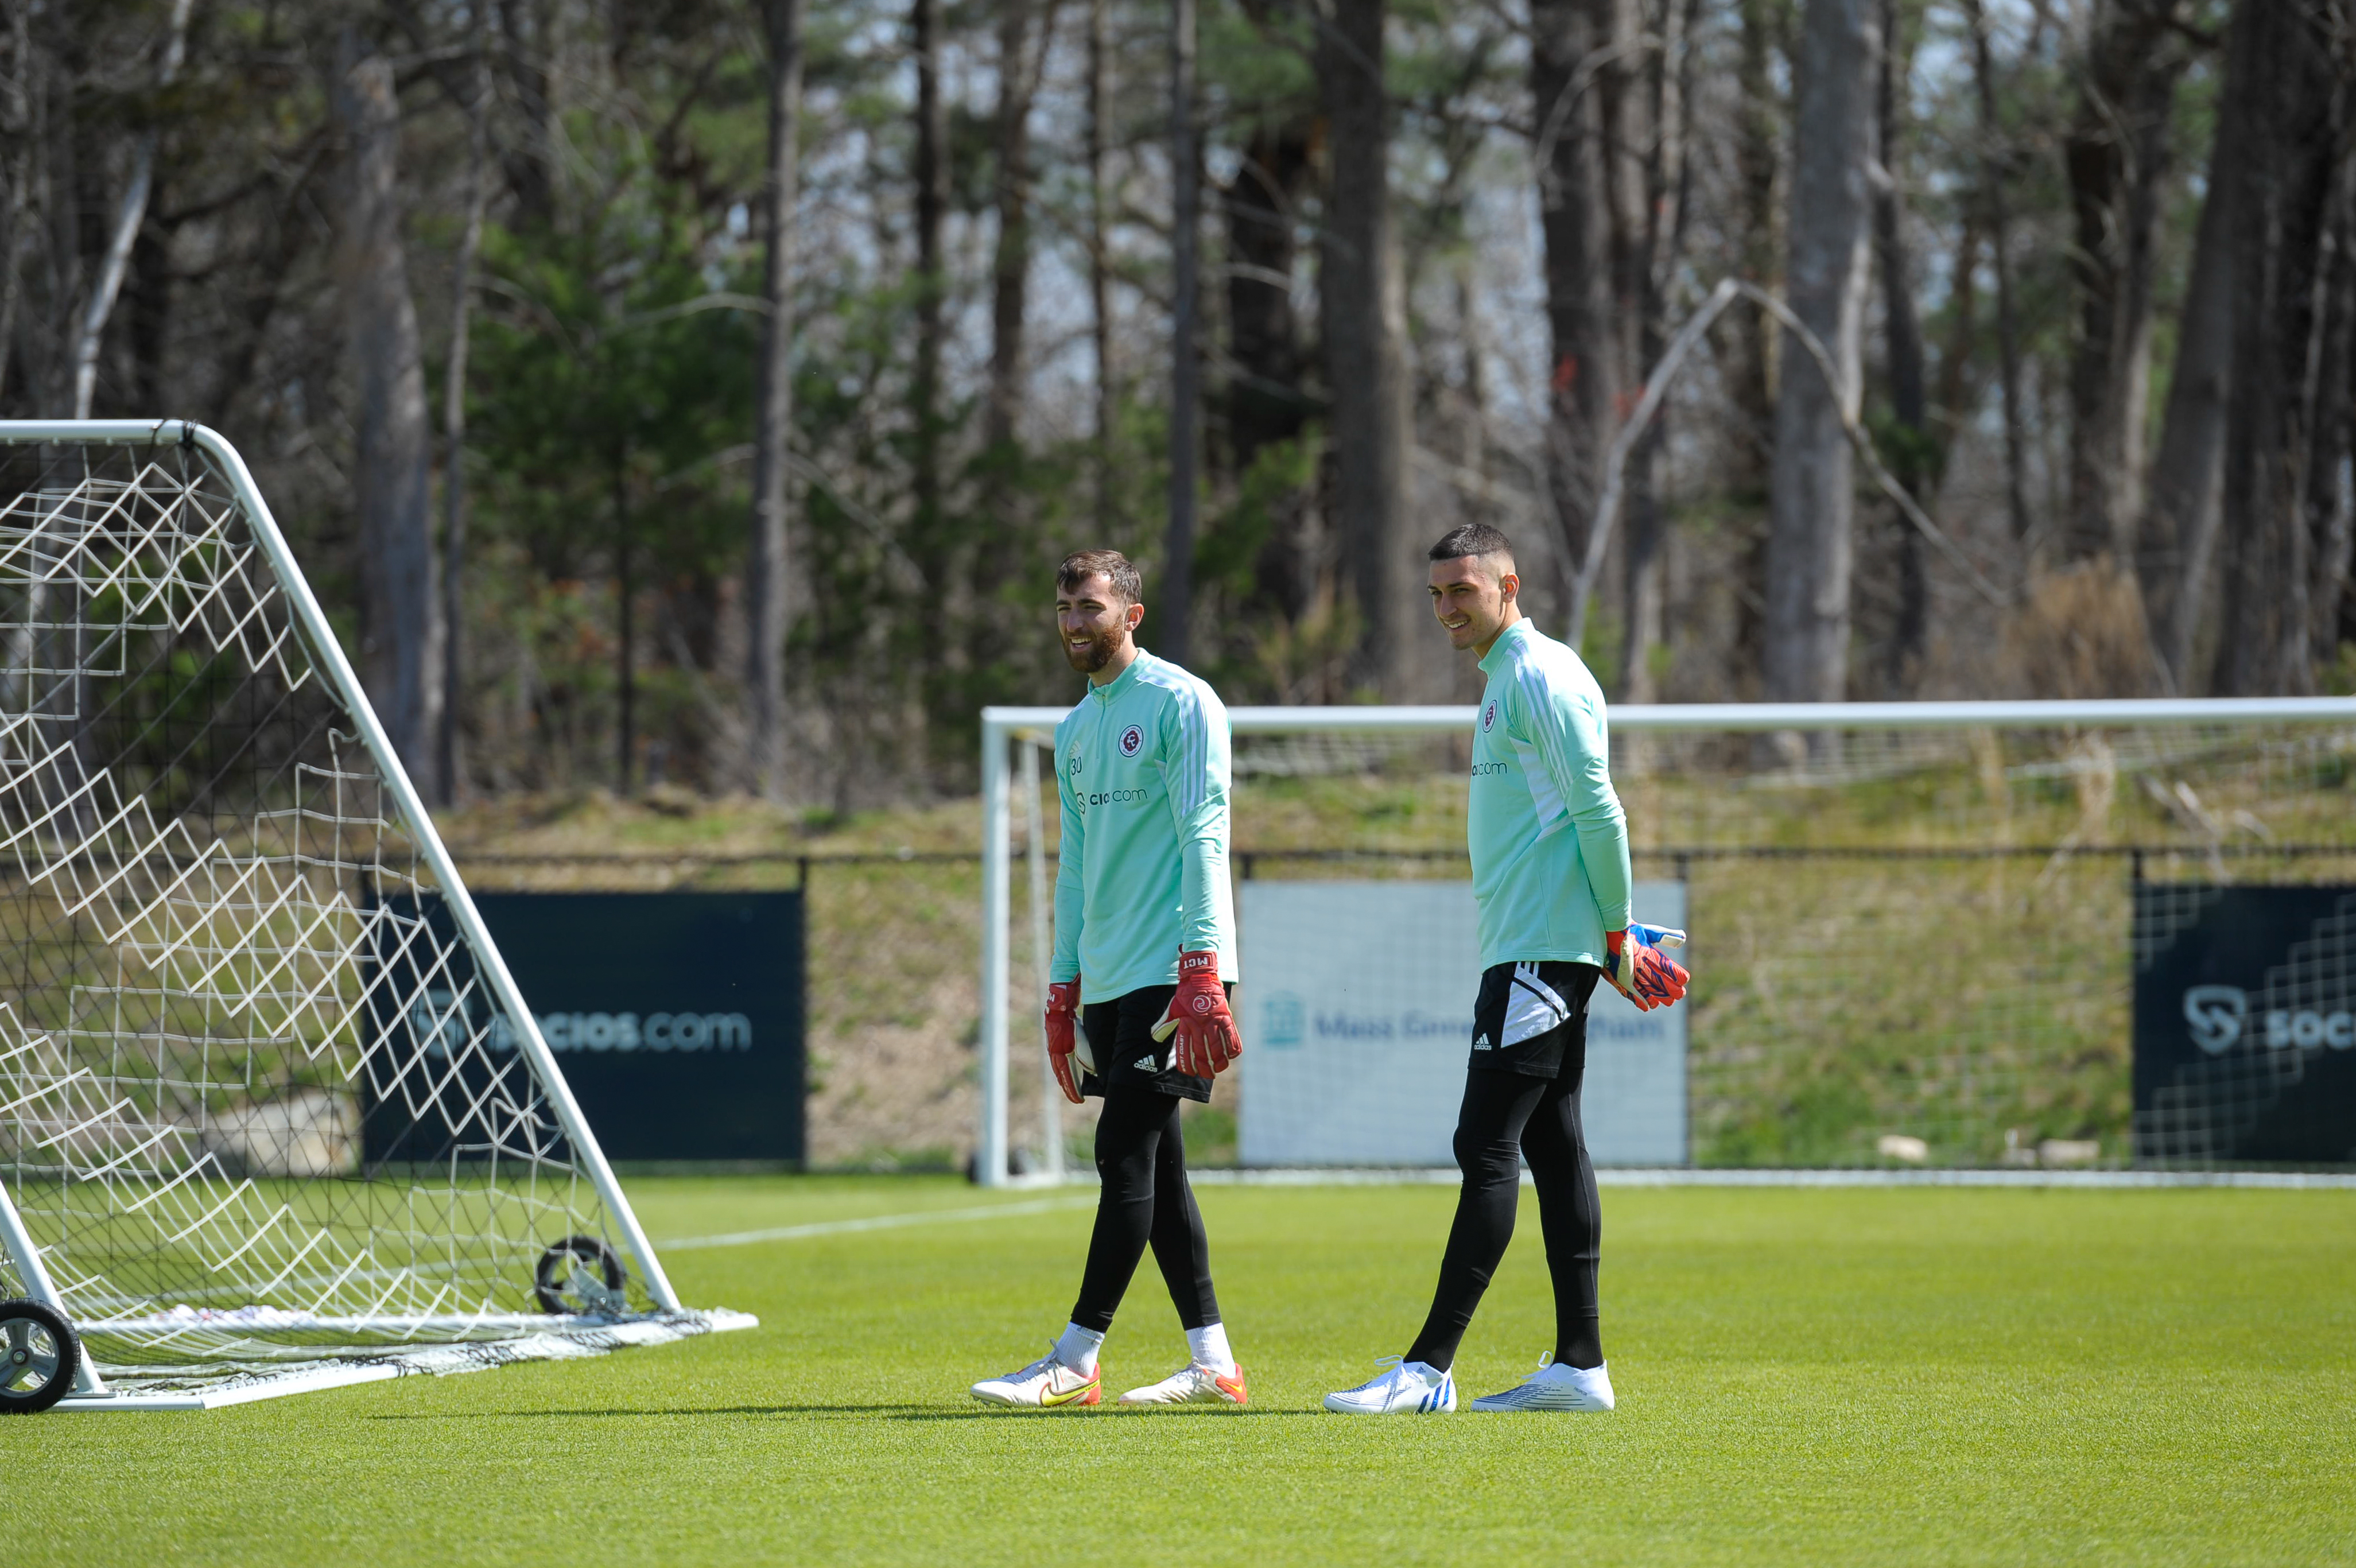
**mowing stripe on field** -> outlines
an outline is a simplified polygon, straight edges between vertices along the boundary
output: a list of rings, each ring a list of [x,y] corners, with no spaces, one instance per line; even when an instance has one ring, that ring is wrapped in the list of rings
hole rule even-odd
[[[1093,1207],[1098,1199],[1092,1195],[1063,1197],[951,1209],[914,1211],[664,1241],[658,1243],[665,1251],[715,1249],[936,1223],[962,1222]]]
[[[1651,1168],[1600,1168],[1595,1174],[1600,1186],[1795,1187],[1922,1187],[2119,1188],[2226,1187],[2356,1189],[2356,1174],[2280,1172],[1806,1169]],[[1094,1184],[1082,1179],[1070,1185],[1092,1189],[1084,1194],[957,1208],[913,1211],[661,1241],[659,1247],[672,1251],[725,1248],[938,1223],[961,1223],[1094,1207]],[[1461,1176],[1451,1167],[1339,1168],[1198,1169],[1188,1173],[1197,1186],[1269,1186],[1456,1185]]]
[[[2289,1189],[2356,1189],[2356,1174],[2339,1172],[2014,1169],[1992,1168],[1912,1169],[1850,1168],[1615,1167],[1595,1170],[1599,1187],[1977,1187],[2137,1188],[2235,1187]],[[1454,1167],[1193,1169],[1188,1176],[1194,1185],[1273,1186],[1455,1185],[1462,1179]],[[1526,1169],[1520,1177],[1526,1186],[1533,1179]]]

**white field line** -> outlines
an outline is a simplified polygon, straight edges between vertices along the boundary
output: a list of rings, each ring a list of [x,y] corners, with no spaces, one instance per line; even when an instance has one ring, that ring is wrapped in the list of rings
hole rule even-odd
[[[905,1212],[695,1238],[664,1240],[656,1244],[664,1251],[716,1249],[937,1223],[964,1222],[1095,1207],[1096,1196],[1089,1194],[958,1208]]]

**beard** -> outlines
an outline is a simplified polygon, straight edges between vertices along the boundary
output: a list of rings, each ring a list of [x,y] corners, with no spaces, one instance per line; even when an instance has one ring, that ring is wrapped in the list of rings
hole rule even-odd
[[[1076,672],[1092,676],[1106,667],[1116,646],[1116,639],[1110,633],[1101,633],[1092,636],[1085,647],[1074,649],[1066,639],[1065,650],[1068,661]]]

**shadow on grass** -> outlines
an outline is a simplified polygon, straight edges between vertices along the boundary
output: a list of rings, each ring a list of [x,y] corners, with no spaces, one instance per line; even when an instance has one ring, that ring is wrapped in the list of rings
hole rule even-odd
[[[857,1416],[905,1421],[955,1422],[1035,1420],[1047,1413],[1008,1409],[964,1409],[911,1402],[861,1404],[824,1403],[723,1406],[720,1407],[477,1411],[437,1412],[377,1412],[366,1419],[387,1422],[434,1422],[530,1420],[553,1418],[629,1419],[655,1417],[705,1418],[716,1416]],[[1129,1410],[1098,1407],[1051,1412],[1067,1418],[1237,1419],[1310,1415],[1318,1412],[1248,1407],[1241,1410],[1207,1407]]]

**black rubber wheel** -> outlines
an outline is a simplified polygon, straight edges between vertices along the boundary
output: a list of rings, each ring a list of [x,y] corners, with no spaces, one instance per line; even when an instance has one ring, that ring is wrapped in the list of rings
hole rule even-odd
[[[51,1408],[72,1388],[81,1352],[78,1336],[63,1316],[46,1305],[27,1299],[0,1300],[0,1414],[38,1412]]]
[[[627,1279],[619,1257],[601,1238],[575,1234],[550,1246],[543,1253],[535,1270],[535,1294],[542,1310],[552,1315],[616,1316],[615,1304],[584,1299],[575,1286],[575,1270],[584,1263],[592,1266],[602,1277],[606,1290],[619,1294]]]

